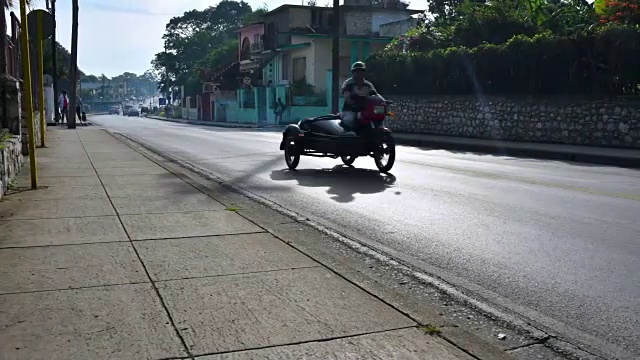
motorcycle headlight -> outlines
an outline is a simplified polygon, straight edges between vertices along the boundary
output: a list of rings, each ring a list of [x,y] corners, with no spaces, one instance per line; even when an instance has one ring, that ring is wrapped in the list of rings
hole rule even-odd
[[[385,113],[385,109],[384,106],[375,106],[374,109],[374,113],[377,114],[383,114]]]

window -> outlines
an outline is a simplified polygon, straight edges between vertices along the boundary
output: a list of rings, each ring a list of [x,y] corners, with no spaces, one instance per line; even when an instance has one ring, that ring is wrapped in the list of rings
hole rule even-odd
[[[290,55],[288,54],[283,54],[282,56],[281,71],[281,80],[290,80],[289,76],[291,63],[290,65]]]
[[[277,34],[277,24],[273,23],[268,23],[270,24],[267,24],[265,40],[265,46],[267,49],[271,49],[276,46]]]
[[[306,57],[297,57],[293,59],[292,74],[293,72],[293,81],[296,81],[305,80],[306,76]]]
[[[321,11],[316,9],[315,9],[311,11],[311,24],[313,27],[317,27],[322,26],[323,23],[322,20],[323,15]]]
[[[241,61],[250,59],[250,41],[248,37],[245,37],[242,42],[240,58]]]

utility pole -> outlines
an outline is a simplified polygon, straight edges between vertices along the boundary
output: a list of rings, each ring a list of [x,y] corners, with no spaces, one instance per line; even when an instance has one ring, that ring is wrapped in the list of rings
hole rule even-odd
[[[32,189],[37,189],[38,185],[35,141],[34,124],[34,120],[33,97],[31,71],[29,37],[27,15],[27,4],[26,0],[20,0],[20,7],[21,29],[20,33],[22,49],[23,63],[23,80],[25,89],[26,115],[28,130],[28,143],[29,149],[30,171],[31,185]]]
[[[78,0],[72,0],[72,37],[70,74],[71,72],[71,97],[70,102],[68,128],[71,129],[76,129],[76,108],[78,92],[77,52],[78,42],[78,27],[79,7]]]
[[[38,86],[40,94],[39,100],[40,120],[40,141],[41,147],[46,147],[45,140],[46,128],[45,99],[44,76],[44,37],[43,12],[38,12],[37,15],[37,41],[36,39],[38,58]]]
[[[331,86],[332,92],[331,105],[332,113],[337,114],[339,111],[340,86],[339,82],[340,68],[340,58],[339,54],[340,48],[340,30],[341,27],[340,0],[333,0],[333,9],[332,54],[332,82]]]
[[[53,22],[54,30],[51,38],[52,64],[52,68],[53,90],[54,115],[55,123],[59,123],[60,117],[59,118],[58,97],[57,56],[57,49],[56,30],[57,26],[56,21],[56,10],[55,6],[56,0],[47,0],[47,8],[50,12],[53,18]]]

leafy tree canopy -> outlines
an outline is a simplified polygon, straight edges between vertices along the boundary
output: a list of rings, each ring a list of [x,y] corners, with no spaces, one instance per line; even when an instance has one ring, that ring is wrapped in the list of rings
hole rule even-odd
[[[207,75],[213,74],[218,70],[230,65],[234,62],[237,51],[237,35],[235,31],[243,25],[259,19],[259,15],[267,11],[265,7],[254,12],[249,4],[243,1],[223,0],[215,6],[209,7],[203,10],[192,10],[171,19],[167,25],[163,36],[164,42],[164,51],[156,54],[152,62],[153,69],[157,74],[160,89],[163,93],[167,93],[174,87],[188,83],[192,85],[187,87],[196,92],[200,85],[199,81],[207,81]]]
[[[392,41],[383,51],[373,55],[368,64],[374,78],[382,88],[421,93],[472,93],[478,85],[487,91],[507,93],[519,92],[538,93],[577,93],[583,91],[594,93],[640,93],[640,71],[637,64],[638,39],[640,35],[640,0],[607,0],[597,9],[585,0],[435,0],[430,3],[431,16],[424,16],[421,25]],[[430,73],[433,78],[422,82],[421,88],[410,89],[408,82],[399,80],[405,72],[410,80],[417,73]]]

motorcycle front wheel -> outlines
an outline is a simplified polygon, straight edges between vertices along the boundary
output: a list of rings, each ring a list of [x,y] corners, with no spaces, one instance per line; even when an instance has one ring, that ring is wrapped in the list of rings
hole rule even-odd
[[[392,137],[390,135],[386,135],[381,141],[378,145],[377,149],[374,153],[374,158],[376,166],[380,172],[384,173],[388,173],[392,168],[394,164],[395,160],[395,144]]]
[[[300,154],[296,146],[295,142],[293,138],[289,137],[286,141],[284,149],[285,155],[285,160],[287,167],[291,170],[295,170],[299,164],[300,158]]]

